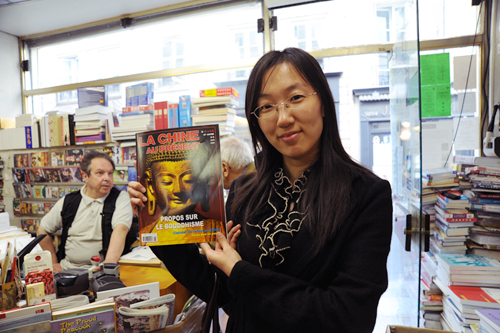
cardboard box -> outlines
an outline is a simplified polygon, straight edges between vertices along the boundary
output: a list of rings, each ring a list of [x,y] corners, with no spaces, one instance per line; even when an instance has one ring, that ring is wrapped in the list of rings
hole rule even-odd
[[[411,327],[401,326],[388,325],[387,328],[386,333],[444,333],[449,331],[420,328]]]

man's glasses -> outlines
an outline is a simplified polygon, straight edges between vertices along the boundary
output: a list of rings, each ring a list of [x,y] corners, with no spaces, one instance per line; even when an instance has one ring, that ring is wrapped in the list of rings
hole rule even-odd
[[[298,109],[304,105],[304,103],[308,97],[317,94],[317,92],[314,92],[310,94],[296,94],[292,96],[284,101],[280,103],[274,104],[268,104],[257,107],[251,114],[255,115],[258,119],[266,118],[270,117],[278,113],[278,107],[282,104],[284,104],[285,108],[289,111],[294,109]]]

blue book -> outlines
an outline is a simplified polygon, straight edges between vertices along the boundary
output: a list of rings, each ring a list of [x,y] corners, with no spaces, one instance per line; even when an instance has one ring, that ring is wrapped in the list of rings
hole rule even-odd
[[[498,275],[500,280],[500,262],[486,255],[468,254],[436,254],[436,258],[438,262],[438,265],[451,274],[481,274],[481,270],[484,274],[493,275],[491,274]]]
[[[137,171],[135,167],[131,166],[129,166],[128,169],[128,180],[131,181],[136,181],[138,180],[137,175]]]

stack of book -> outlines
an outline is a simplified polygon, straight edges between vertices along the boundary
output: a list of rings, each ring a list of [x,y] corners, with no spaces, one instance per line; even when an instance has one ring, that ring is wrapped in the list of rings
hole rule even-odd
[[[197,114],[192,114],[191,117],[193,126],[201,126],[209,124],[218,124],[221,136],[224,135],[232,135],[234,131],[236,116],[236,112],[235,108],[240,104],[237,100],[239,97],[239,92],[233,88],[218,88],[212,89],[200,90],[200,97],[192,99],[192,106],[194,110],[197,110]]]
[[[113,127],[113,109],[102,105],[95,105],[76,109],[74,117],[75,127],[76,144],[103,143],[111,141],[111,130]]]
[[[437,276],[435,282],[442,291],[445,296],[443,299],[443,320],[453,331],[460,332],[471,332],[471,325],[479,325],[479,318],[475,312],[476,309],[489,308],[500,308],[500,263],[487,256],[475,255],[454,255],[438,254],[436,257],[438,263]]]
[[[455,254],[465,254],[467,248],[464,243],[469,232],[469,227],[473,226],[476,219],[473,212],[468,211],[470,203],[467,197],[458,191],[442,191],[437,194],[437,201],[435,207],[436,212],[433,230],[435,235],[431,240],[432,251],[436,254],[442,253]]]
[[[467,254],[463,255],[441,254],[437,254],[436,257],[438,263],[437,276],[442,282],[449,286],[453,285],[468,286],[493,287],[500,287],[500,262],[488,256],[482,255]]]
[[[475,311],[479,317],[480,325],[479,323],[480,332],[487,333],[495,333],[500,332],[500,309],[479,309]]]
[[[500,182],[500,166],[471,166],[465,168],[466,172],[471,180],[473,181],[474,187],[464,191],[464,195],[468,196],[471,203],[471,208],[475,213],[477,220],[474,227],[470,228],[469,233],[470,241],[468,241],[468,252],[486,254],[500,260],[500,191],[494,183]]]
[[[423,323],[423,327],[431,329],[442,329],[442,326],[440,322],[441,313],[443,309],[443,302],[442,304],[443,295],[441,291],[434,281],[437,275],[436,268],[437,270],[437,262],[434,255],[430,252],[424,252],[421,258],[421,291],[420,300],[421,298],[420,311],[421,319]]]
[[[153,105],[141,106],[139,111],[127,111],[131,107],[123,108],[122,113],[119,114],[120,122],[120,127],[113,127],[113,137],[115,141],[135,140],[136,133],[144,132],[155,129],[155,114],[156,110],[153,110]]]

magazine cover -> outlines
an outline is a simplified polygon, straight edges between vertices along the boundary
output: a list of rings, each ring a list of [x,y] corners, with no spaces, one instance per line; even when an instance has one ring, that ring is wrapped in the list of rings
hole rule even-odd
[[[34,167],[40,167],[49,166],[49,157],[48,152],[35,152],[31,153],[31,166]]]
[[[39,168],[35,168],[37,169],[28,169],[28,173],[30,181],[30,182],[34,183],[41,182],[47,182],[43,169]]]
[[[59,168],[45,168],[43,170],[45,177],[48,182],[61,182],[62,177],[61,172]]]
[[[215,241],[217,230],[225,234],[225,216],[223,194],[222,164],[220,154],[219,130],[217,125],[200,126],[158,130],[136,134],[136,138],[138,175],[142,184],[146,188],[148,201],[145,208],[141,210],[139,218],[141,245],[162,245],[195,243]]]
[[[68,165],[79,165],[84,155],[84,153],[83,149],[69,149],[65,151],[65,164]]]
[[[13,168],[12,171],[13,175],[13,179],[14,183],[24,183],[29,182],[29,178],[25,169],[17,168]]]
[[[66,168],[62,168],[60,169],[62,182],[83,182],[83,177],[82,179],[81,171],[79,167],[68,167]]]
[[[29,156],[29,154],[28,153],[24,153],[22,154],[15,154],[13,155],[14,161],[14,167],[17,168],[25,168],[30,167]]]
[[[51,152],[51,164],[53,167],[64,166],[65,164],[65,155],[64,151],[58,151],[54,152]]]

